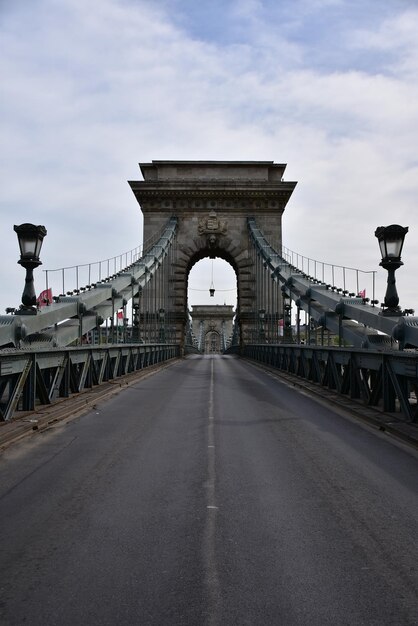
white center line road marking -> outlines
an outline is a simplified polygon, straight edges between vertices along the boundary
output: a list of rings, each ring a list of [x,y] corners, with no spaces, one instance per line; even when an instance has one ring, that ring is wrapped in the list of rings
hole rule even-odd
[[[206,498],[207,512],[205,524],[203,550],[204,554],[205,578],[205,589],[207,597],[208,624],[211,626],[217,626],[219,623],[220,601],[220,588],[216,560],[215,545],[216,523],[216,515],[218,508],[216,505],[216,484],[215,461],[214,428],[214,357],[211,360],[211,371],[208,408],[208,452],[206,490]]]

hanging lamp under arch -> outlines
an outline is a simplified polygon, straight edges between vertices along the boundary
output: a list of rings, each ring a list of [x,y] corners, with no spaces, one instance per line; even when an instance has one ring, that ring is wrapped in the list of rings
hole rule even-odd
[[[211,277],[211,284],[209,289],[210,297],[214,297],[215,291],[213,279],[213,258],[212,260]]]

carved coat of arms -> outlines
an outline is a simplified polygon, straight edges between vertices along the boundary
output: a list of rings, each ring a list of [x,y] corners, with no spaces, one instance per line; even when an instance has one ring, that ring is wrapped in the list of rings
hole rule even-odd
[[[199,235],[210,234],[226,234],[227,230],[227,220],[219,219],[215,211],[211,211],[208,217],[204,217],[200,219],[198,223],[198,229]]]

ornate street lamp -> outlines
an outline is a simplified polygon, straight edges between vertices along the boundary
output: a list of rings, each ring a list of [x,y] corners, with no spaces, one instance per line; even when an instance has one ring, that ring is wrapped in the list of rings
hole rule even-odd
[[[408,227],[403,227],[399,225],[392,225],[385,227],[378,227],[374,233],[378,240],[382,257],[381,266],[388,271],[387,288],[384,300],[384,304],[387,308],[380,314],[388,316],[400,316],[402,313],[398,305],[399,299],[396,287],[395,271],[404,264],[401,260],[401,254],[405,236],[408,231]]]
[[[21,257],[18,263],[22,265],[26,270],[25,286],[22,295],[22,303],[21,308],[15,312],[20,315],[24,314],[37,315],[36,300],[36,295],[34,287],[33,274],[33,269],[42,264],[39,258],[42,245],[43,239],[47,232],[44,226],[26,223],[19,225],[15,225],[13,230],[17,233],[20,249]]]

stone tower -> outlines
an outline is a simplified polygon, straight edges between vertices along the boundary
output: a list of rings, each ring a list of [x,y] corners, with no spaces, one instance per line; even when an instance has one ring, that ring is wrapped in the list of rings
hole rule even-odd
[[[130,185],[144,215],[144,244],[158,237],[170,217],[174,215],[178,218],[177,244],[170,282],[170,310],[176,325],[176,339],[181,343],[187,318],[187,285],[190,268],[204,257],[220,257],[231,264],[237,276],[237,318],[241,331],[241,342],[249,341],[257,313],[255,306],[256,296],[263,292],[255,273],[254,248],[249,242],[247,218],[254,217],[258,226],[274,248],[280,253],[282,241],[282,214],[297,182],[285,182],[283,178],[286,165],[265,161],[154,161],[139,164],[144,181],[129,181]],[[281,299],[278,298],[276,312],[281,310]]]

